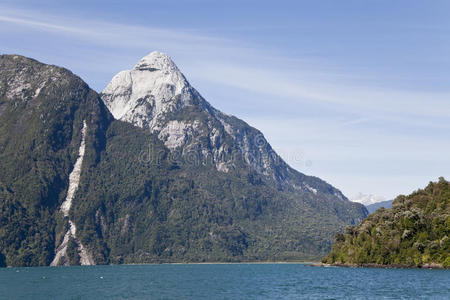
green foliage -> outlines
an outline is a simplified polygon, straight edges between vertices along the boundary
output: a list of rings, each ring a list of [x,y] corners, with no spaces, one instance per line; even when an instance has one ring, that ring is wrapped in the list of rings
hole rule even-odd
[[[5,256],[6,264],[10,266],[24,266],[49,265],[54,255],[55,237],[60,236],[60,232],[55,232],[58,217],[56,212],[66,193],[69,174],[76,159],[83,119],[87,119],[92,129],[88,138],[90,143],[97,146],[101,144],[101,140],[96,136],[109,120],[106,111],[97,95],[80,79],[67,70],[39,63],[33,60],[18,56],[1,55],[0,60],[0,242],[0,253]],[[87,155],[96,158],[99,153],[91,150]]]
[[[67,246],[67,256],[69,260],[69,264],[72,265],[79,265],[80,263],[78,251],[78,246],[76,242],[73,237],[70,237]]]
[[[431,182],[425,189],[417,191],[408,196],[399,196],[394,200],[392,209],[380,209],[368,217],[358,227],[348,228],[345,235],[336,235],[336,241],[330,253],[321,260],[327,263],[337,263],[360,264],[370,263],[383,264],[398,264],[418,266],[434,263],[449,267],[450,259],[450,208],[449,204],[450,198],[450,183],[441,177],[438,182]]]
[[[284,186],[277,181],[252,171],[242,162],[236,161],[234,169],[227,173],[217,171],[214,165],[193,162],[181,154],[177,157],[165,147],[157,137],[129,124],[113,120],[96,93],[69,71],[21,57],[0,56],[0,222],[0,266],[3,254],[7,266],[24,266],[47,265],[53,260],[56,246],[60,245],[67,228],[67,220],[58,210],[66,194],[70,173],[77,158],[83,120],[87,121],[86,152],[83,162],[80,185],[72,204],[69,218],[77,225],[77,238],[93,256],[96,263],[148,263],[152,262],[273,260],[314,259],[329,252],[334,231],[343,229],[346,225],[358,223],[367,213],[364,207],[336,196],[337,190],[319,179],[289,170],[292,180],[309,184],[324,192],[316,195]],[[195,119],[207,122],[201,111],[190,108],[176,116],[180,119]],[[69,263],[78,265],[77,242],[70,239],[68,250]],[[260,133],[239,120],[230,116],[228,122],[240,130],[249,130],[254,135]],[[223,143],[231,155],[238,150],[232,140],[228,139]],[[208,141],[200,140],[202,147],[208,147]]]

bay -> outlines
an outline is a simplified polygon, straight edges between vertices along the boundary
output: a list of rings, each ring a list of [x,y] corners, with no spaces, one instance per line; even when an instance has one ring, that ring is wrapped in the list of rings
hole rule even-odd
[[[450,299],[450,270],[349,268],[339,267],[312,267],[305,264],[281,263],[279,264],[184,264],[91,266],[12,268],[0,269],[0,299],[412,299]]]

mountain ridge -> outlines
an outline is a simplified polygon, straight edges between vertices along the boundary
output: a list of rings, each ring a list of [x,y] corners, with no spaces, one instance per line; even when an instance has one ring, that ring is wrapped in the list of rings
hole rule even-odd
[[[366,207],[369,213],[370,214],[374,212],[378,209],[382,207],[388,209],[392,207],[392,204],[393,200],[388,200],[384,201],[378,202],[372,204],[366,205]]]
[[[130,70],[119,72],[101,93],[101,97],[116,119],[122,120],[143,128],[147,128],[151,133],[157,133],[159,138],[172,150],[181,150],[199,161],[211,159],[219,171],[226,172],[233,168],[234,159],[239,159],[260,174],[271,177],[283,188],[294,190],[301,189],[309,193],[326,192],[342,200],[348,200],[341,192],[330,185],[325,189],[319,186],[327,183],[318,184],[318,177],[308,183],[298,184],[308,177],[287,165],[284,161],[272,148],[261,132],[236,117],[225,114],[211,106],[189,83],[175,64],[167,54],[155,51],[144,57]],[[225,140],[229,137],[239,147],[237,157]],[[207,143],[196,143],[191,141],[200,138],[206,139]],[[182,115],[186,110],[191,120],[186,120]],[[197,147],[203,148],[201,152],[194,152]],[[188,110],[195,110],[196,115]],[[127,112],[122,109],[128,107]],[[202,123],[208,123],[204,127]]]
[[[0,162],[4,167],[0,173],[0,261],[9,266],[50,265],[73,221],[77,231],[67,242],[66,257],[57,264],[82,264],[81,243],[96,264],[118,263],[290,260],[310,259],[328,251],[333,233],[348,224],[356,224],[368,214],[365,208],[335,195],[336,189],[318,178],[310,177],[273,162],[271,173],[264,174],[264,158],[272,148],[266,141],[257,144],[260,132],[237,118],[221,114],[240,140],[240,144],[226,132],[226,127],[213,115],[218,113],[193,88],[188,95],[195,105],[186,105],[174,115],[170,112],[160,120],[162,126],[172,122],[197,122],[198,126],[180,147],[171,148],[166,145],[168,138],[159,131],[151,132],[146,127],[115,120],[98,94],[71,72],[59,67],[46,65],[25,57],[2,55],[0,59]],[[87,125],[84,156],[77,188],[66,217],[61,208],[70,184],[70,176],[79,155],[84,121]],[[297,188],[284,182],[288,175],[291,183],[296,180],[309,185]],[[240,158],[223,162],[217,151]],[[211,164],[198,163],[197,158],[205,158],[207,154],[214,158]],[[148,64],[140,72],[159,72],[156,67]],[[163,86],[162,91],[171,91],[171,86]],[[197,154],[191,161],[189,153]],[[156,160],[148,159],[156,154]]]

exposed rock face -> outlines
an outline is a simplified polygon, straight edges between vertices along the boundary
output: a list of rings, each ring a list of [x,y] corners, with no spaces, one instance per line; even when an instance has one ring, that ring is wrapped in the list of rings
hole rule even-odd
[[[59,246],[57,247],[55,256],[53,260],[50,264],[50,266],[58,266],[62,265],[67,266],[71,265],[70,260],[67,253],[68,251],[68,247],[70,239],[72,238],[76,245],[77,253],[78,256],[77,259],[81,265],[95,265],[94,261],[91,254],[89,252],[83,245],[76,236],[76,226],[73,222],[69,220],[69,228],[64,236],[63,240]]]
[[[152,52],[151,54],[141,59],[132,70],[123,71],[117,74],[103,91],[102,98],[115,118],[121,120],[129,122],[140,127],[147,128],[152,132],[160,131],[166,123],[166,115],[171,112],[178,111],[183,107],[188,105],[192,105],[195,98],[193,90],[177,67],[167,55],[157,52]]]
[[[119,121],[114,119],[96,92],[70,71],[19,56],[0,55],[0,184],[0,266],[28,266],[62,264],[179,262],[312,259],[329,251],[332,235],[346,225],[358,223],[368,213],[362,205],[349,202],[338,190],[318,178],[304,175],[292,169],[274,152],[261,133],[244,122],[214,109],[193,89],[168,57],[159,53],[153,53],[141,61],[133,70],[120,73],[104,92],[103,99]],[[151,159],[150,150],[157,154],[157,163]]]
[[[338,190],[316,178],[306,176],[290,168],[272,148],[261,132],[235,117],[227,115],[213,108],[189,83],[171,59],[165,53],[153,52],[140,60],[132,70],[123,71],[117,74],[102,92],[101,97],[116,119],[128,122],[157,134],[159,138],[171,150],[178,151],[199,163],[212,162],[218,171],[225,172],[244,166],[268,178],[284,189],[299,190],[316,195],[320,193],[325,193],[337,199],[346,200],[345,196]]]
[[[61,212],[63,212],[64,216],[67,217],[69,216],[69,212],[72,204],[72,201],[77,190],[78,190],[80,179],[81,171],[83,160],[85,153],[85,141],[87,129],[86,121],[83,121],[82,136],[78,157],[71,173],[69,177],[69,186],[67,194],[65,201],[61,205]]]
[[[73,238],[77,246],[79,260],[81,265],[92,265],[96,263],[83,245],[78,239],[76,235],[76,225],[69,218],[68,223],[69,227],[60,246],[57,247],[55,257],[50,265],[55,266],[63,264],[68,266],[69,262],[67,258],[67,249],[70,238]],[[82,136],[78,157],[72,171],[69,176],[69,185],[66,198],[62,204],[60,209],[64,216],[68,218],[73,199],[79,187],[81,173],[83,160],[85,154],[87,126],[86,121],[83,121]]]
[[[224,125],[230,127],[221,117],[221,113],[213,109],[190,85],[174,63],[167,55],[159,52],[154,52],[141,59],[132,70],[122,71],[115,76],[102,93],[103,100],[115,118],[149,130],[152,133],[156,133],[169,149],[181,151],[185,154],[198,155],[197,160],[211,159],[221,171],[228,171],[229,167],[222,159],[230,149],[221,146],[225,137]],[[205,119],[201,122],[190,114],[200,115]],[[208,145],[201,145],[200,139],[207,141]],[[189,112],[184,118],[179,116],[184,112]]]
[[[0,253],[6,257],[6,264],[10,266],[30,266],[68,263],[65,250],[68,244],[75,244],[79,264],[88,264],[93,262],[86,245],[81,244],[80,237],[83,233],[83,222],[76,222],[81,231],[77,232],[73,215],[70,211],[71,207],[79,205],[79,185],[82,180],[81,174],[87,165],[88,169],[98,157],[102,142],[100,133],[105,125],[113,120],[100,98],[82,80],[66,69],[40,63],[32,59],[16,55],[0,55],[0,212]]]

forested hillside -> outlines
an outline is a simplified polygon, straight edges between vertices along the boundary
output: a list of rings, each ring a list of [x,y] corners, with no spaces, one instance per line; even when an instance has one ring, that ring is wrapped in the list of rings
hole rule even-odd
[[[264,164],[250,159],[251,155],[263,157],[271,147],[266,143],[246,148],[231,138],[219,121],[215,121],[203,110],[214,111],[208,106],[190,106],[177,113],[167,115],[178,120],[196,120],[206,131],[212,123],[218,131],[207,132],[192,144],[202,153],[216,149],[223,149],[235,159],[228,161],[226,173],[217,160],[207,163],[173,148],[157,134],[125,122],[114,119],[96,92],[70,71],[16,55],[1,55],[0,63],[0,264],[4,266],[26,266],[49,265],[58,251],[65,259],[55,260],[57,264],[82,264],[80,248],[87,252],[95,264],[201,261],[247,261],[313,259],[323,255],[330,250],[333,233],[350,224],[356,224],[368,214],[362,205],[350,202],[335,188],[318,178],[304,175],[287,166],[284,162],[271,161],[271,170],[265,173]],[[86,146],[74,195],[67,216],[61,209],[61,204],[67,199],[69,182],[82,145]],[[238,119],[227,115],[227,122],[249,139],[260,132]],[[266,152],[257,152],[263,145]]]
[[[323,262],[332,264],[337,263],[362,265],[370,264],[416,266],[427,266],[440,265],[444,267],[450,267],[450,183],[441,177],[438,182],[430,182],[428,186],[415,192],[408,196],[398,196],[394,201],[391,209],[379,209],[368,217],[358,226],[347,227],[345,234],[337,234],[335,243],[329,255],[323,259]]]

